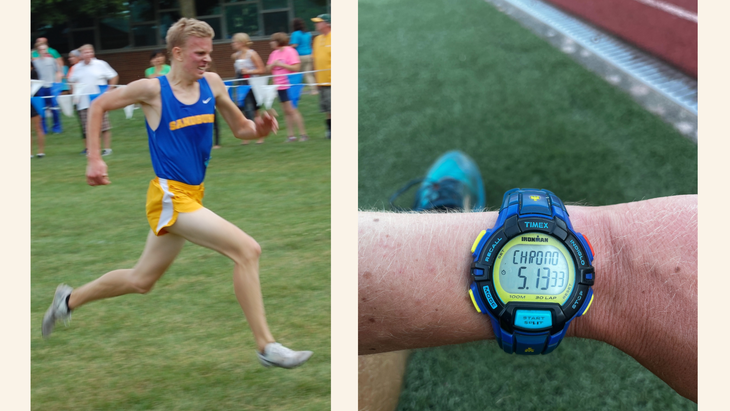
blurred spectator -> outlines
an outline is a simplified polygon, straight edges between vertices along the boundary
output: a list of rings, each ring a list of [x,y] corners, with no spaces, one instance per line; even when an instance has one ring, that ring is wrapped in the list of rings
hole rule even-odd
[[[45,156],[44,151],[44,144],[45,134],[42,126],[41,125],[41,115],[36,110],[31,102],[31,120],[32,124],[31,137],[31,158],[35,157],[33,156],[33,146],[34,144],[32,132],[34,128],[36,133],[38,142],[38,152],[37,157],[42,158]],[[31,79],[39,80],[38,75],[33,63],[33,60],[31,60]]]
[[[67,77],[68,78],[70,78],[72,74],[74,66],[79,62],[81,61],[80,57],[80,53],[79,50],[72,50],[69,54],[68,58],[70,66],[68,70]]]
[[[278,94],[282,107],[284,111],[287,128],[289,135],[287,142],[292,142],[297,140],[294,134],[294,126],[298,127],[300,134],[299,141],[305,141],[309,139],[304,128],[304,121],[300,113],[292,104],[289,98],[287,90],[290,88],[289,78],[285,75],[300,71],[300,61],[298,53],[293,48],[288,46],[288,35],[284,33],[281,32],[272,34],[270,45],[274,50],[270,55],[266,67],[267,71],[273,74],[273,84],[278,85]]]
[[[81,55],[78,49],[70,51],[68,58],[70,65],[67,75],[67,80],[69,83],[73,72],[75,65],[81,61],[80,55]],[[85,128],[82,123],[80,115],[77,110],[77,118],[79,122],[80,128],[82,134],[82,138],[85,139],[86,137]]]
[[[166,60],[166,55],[165,51],[160,50],[156,50],[151,53],[150,60],[151,67],[145,70],[145,77],[150,78],[162,76],[166,75],[170,70],[170,65],[165,64]]]
[[[53,133],[62,133],[61,121],[59,110],[54,105],[53,97],[54,93],[54,83],[61,83],[63,75],[59,68],[55,59],[48,52],[48,46],[40,43],[36,49],[38,57],[32,60],[39,79],[43,82],[42,86],[35,94],[36,97],[43,97],[46,109],[50,109],[53,117]],[[45,113],[38,113],[41,115],[40,120],[44,133],[48,133],[46,126]]]
[[[68,58],[69,65],[67,66],[64,65],[64,76],[63,81],[64,85],[62,91],[63,89],[64,94],[68,94],[70,91],[70,87],[68,84],[68,79],[72,71],[74,65],[80,61],[80,54],[77,50],[73,50],[69,53]]]
[[[308,32],[304,21],[300,18],[295,18],[292,22],[292,32],[290,40],[290,46],[296,49],[300,57],[301,63],[301,71],[304,72],[304,76],[305,84],[308,84],[312,95],[318,94],[313,74],[311,72],[313,68],[312,55],[312,35]]]
[[[313,53],[314,69],[319,71],[315,72],[315,76],[318,84],[320,95],[320,112],[327,113],[326,126],[326,138],[331,139],[331,18],[329,14],[322,14],[311,20],[316,23],[316,28],[320,35],[315,38],[313,44]]]
[[[89,94],[93,94],[101,92],[99,86],[109,85],[112,86],[116,85],[118,81],[118,73],[113,69],[104,61],[95,58],[93,45],[87,44],[79,48],[82,60],[74,66],[74,69],[69,79],[72,84],[75,93],[79,87],[81,95],[77,104],[77,109],[80,115],[84,130],[86,135],[88,109],[90,106],[90,101]],[[106,156],[112,153],[111,144],[111,128],[107,112],[103,116],[102,131],[103,146],[102,155]],[[88,136],[93,139],[96,136]],[[82,153],[86,154],[86,148]]]
[[[244,79],[236,84],[240,85],[250,85],[248,79],[266,73],[266,69],[262,60],[258,53],[249,47],[252,43],[248,35],[244,33],[235,33],[232,38],[232,48],[235,50],[231,57],[234,61],[234,68],[236,72],[236,79]],[[253,120],[257,116],[260,106],[256,100],[253,92],[249,90],[244,99],[242,104],[240,104],[240,98],[236,98],[236,102],[241,110],[247,118]],[[241,144],[245,145],[250,142],[244,139]],[[260,139],[256,142],[260,144],[264,142],[264,139]]]
[[[39,37],[34,44],[34,49],[31,55],[33,60],[34,59],[41,57],[37,51],[38,46],[43,45],[47,46],[48,48],[48,53],[54,58],[58,65],[59,71],[63,72],[64,61],[60,54],[54,49],[49,47],[48,46],[48,40],[44,37]]]

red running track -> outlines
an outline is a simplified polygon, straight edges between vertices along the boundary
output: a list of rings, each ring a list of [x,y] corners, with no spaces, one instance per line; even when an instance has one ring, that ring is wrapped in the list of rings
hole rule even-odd
[[[591,23],[669,63],[693,78],[697,78],[698,33],[697,28],[697,0],[546,0],[556,6]]]

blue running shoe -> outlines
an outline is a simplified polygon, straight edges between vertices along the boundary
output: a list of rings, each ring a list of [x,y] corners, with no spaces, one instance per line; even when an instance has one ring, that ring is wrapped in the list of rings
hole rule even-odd
[[[392,206],[397,209],[403,209],[394,205],[395,199],[408,189],[416,184],[420,183],[412,209],[413,211],[444,210],[456,209],[468,211],[482,211],[486,206],[486,195],[481,175],[475,162],[465,154],[459,151],[450,151],[438,158],[428,171],[425,178],[413,180],[394,194],[390,200]]]

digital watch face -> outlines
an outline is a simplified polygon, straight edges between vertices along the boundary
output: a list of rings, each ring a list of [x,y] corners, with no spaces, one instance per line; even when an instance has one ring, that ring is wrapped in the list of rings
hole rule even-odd
[[[501,250],[495,261],[493,272],[493,282],[498,296],[505,304],[511,301],[550,302],[564,304],[572,292],[575,282],[575,269],[573,260],[567,248],[558,239],[543,233],[527,233],[518,235],[507,242]]]

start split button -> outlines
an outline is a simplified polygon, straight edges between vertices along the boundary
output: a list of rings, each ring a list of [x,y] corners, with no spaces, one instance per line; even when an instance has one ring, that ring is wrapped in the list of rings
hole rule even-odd
[[[515,321],[514,325],[523,329],[536,330],[548,328],[552,327],[552,316],[550,311],[542,310],[515,310]]]

